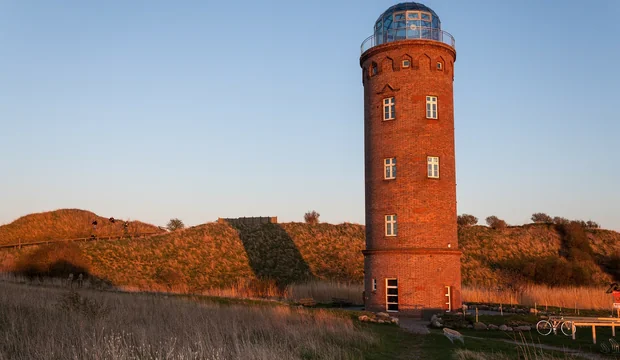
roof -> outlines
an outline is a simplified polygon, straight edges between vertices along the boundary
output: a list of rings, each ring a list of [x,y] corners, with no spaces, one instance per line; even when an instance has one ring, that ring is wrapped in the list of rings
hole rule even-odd
[[[383,17],[394,12],[399,11],[413,10],[426,11],[431,13],[435,17],[439,19],[439,16],[431,9],[423,4],[414,2],[403,2],[405,3],[400,3],[392,6],[385,11],[385,12],[380,15],[377,21],[381,20]]]

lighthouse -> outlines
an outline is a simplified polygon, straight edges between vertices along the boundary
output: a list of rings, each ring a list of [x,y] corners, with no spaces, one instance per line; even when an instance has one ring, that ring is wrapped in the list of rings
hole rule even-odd
[[[461,306],[461,281],[460,256],[457,233],[455,153],[453,88],[456,54],[454,37],[443,30],[439,15],[421,3],[405,2],[390,7],[375,21],[373,34],[362,43],[360,61],[364,91],[365,210],[366,228],[366,242],[364,251],[364,300],[366,309],[420,316],[438,311],[453,311]]]

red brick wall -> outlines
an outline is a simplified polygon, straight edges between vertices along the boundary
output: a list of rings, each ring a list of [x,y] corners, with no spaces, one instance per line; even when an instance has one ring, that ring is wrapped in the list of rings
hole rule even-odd
[[[456,187],[454,135],[453,78],[456,53],[450,46],[435,41],[419,40],[403,40],[374,47],[363,54],[360,60],[364,84],[365,128],[366,249],[376,251],[366,254],[366,279],[368,296],[372,278],[376,278],[384,288],[384,275],[391,272],[402,276],[402,300],[427,307],[437,307],[444,303],[444,285],[453,286],[460,306],[460,261],[458,251],[446,253],[442,250],[458,250],[456,214]],[[427,178],[427,155],[440,157],[440,179]],[[383,121],[383,99],[395,96],[396,120]],[[398,221],[398,237],[385,237],[385,215],[396,214]],[[397,163],[397,177],[393,180],[384,180],[384,158],[396,157]],[[426,119],[426,99],[429,95],[438,97],[438,119]],[[376,252],[388,249],[426,249],[426,256],[395,252],[383,254]],[[368,300],[370,305],[385,308],[385,289],[380,296],[372,295]],[[401,68],[403,58],[411,61],[410,68]],[[372,63],[378,64],[378,74],[371,76]],[[436,62],[441,62],[443,69],[437,70]]]

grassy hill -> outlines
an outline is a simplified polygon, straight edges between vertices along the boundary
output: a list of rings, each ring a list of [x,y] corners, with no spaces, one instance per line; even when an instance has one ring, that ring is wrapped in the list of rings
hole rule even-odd
[[[159,235],[144,239],[81,242],[61,245],[38,246],[0,251],[0,271],[10,271],[36,264],[37,271],[48,272],[65,269],[67,264],[76,264],[94,276],[122,286],[143,289],[163,289],[173,287],[195,292],[214,287],[228,287],[240,281],[268,279],[279,286],[311,279],[330,280],[361,283],[363,279],[364,226],[355,224],[329,224],[309,225],[301,223],[268,224],[252,227],[231,225],[227,223],[210,223],[183,230]],[[553,285],[554,278],[565,278],[569,282],[608,283],[617,273],[620,263],[620,233],[604,230],[581,230],[572,235],[564,233],[557,225],[532,224],[497,230],[482,226],[464,227],[459,230],[460,247],[463,251],[462,268],[464,284],[492,286],[511,283],[516,279]],[[51,238],[76,237],[90,235],[90,222],[95,214],[74,210],[63,210],[56,212],[30,215],[0,228],[0,241],[8,242],[3,234],[21,234],[22,238],[39,239],[38,233]],[[141,223],[134,223],[145,231],[157,228]],[[39,218],[47,219],[48,226],[38,226]],[[98,217],[103,225],[108,220]],[[579,242],[580,236],[588,243]],[[53,218],[58,224],[50,225]]]
[[[123,233],[123,221],[110,222],[108,218],[104,218],[91,212],[77,209],[64,209],[54,211],[31,214],[21,217],[9,224],[0,226],[0,245],[18,243],[21,239],[22,243],[50,240],[88,237],[94,232],[91,223],[96,219],[98,223],[96,232],[98,236],[115,236]],[[134,234],[141,233],[163,232],[156,226],[136,221],[130,221],[127,232]]]

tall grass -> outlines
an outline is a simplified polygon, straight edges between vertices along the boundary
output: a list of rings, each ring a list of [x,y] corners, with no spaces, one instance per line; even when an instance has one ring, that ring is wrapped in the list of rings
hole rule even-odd
[[[76,292],[54,288],[34,287],[4,282],[0,284],[0,326],[2,333],[0,344],[0,359],[123,359],[306,359],[362,359],[364,350],[378,342],[373,336],[357,328],[350,318],[339,317],[325,311],[309,311],[283,306],[251,306],[200,304],[159,296],[136,294],[122,294],[84,290]]]
[[[507,304],[519,304],[533,307],[537,305],[539,309],[545,306],[553,306],[567,308],[602,310],[612,309],[612,300],[610,295],[605,293],[606,288],[600,287],[562,287],[552,288],[541,285],[529,285],[513,291],[511,290],[503,290],[499,291],[490,288],[466,286],[462,288],[462,298],[464,302],[496,303]]]
[[[290,285],[287,289],[286,295],[287,299],[296,301],[307,298],[311,298],[320,303],[331,303],[333,298],[344,299],[358,305],[363,305],[363,298],[362,294],[364,289],[362,284],[319,281],[306,282],[308,283]]]

